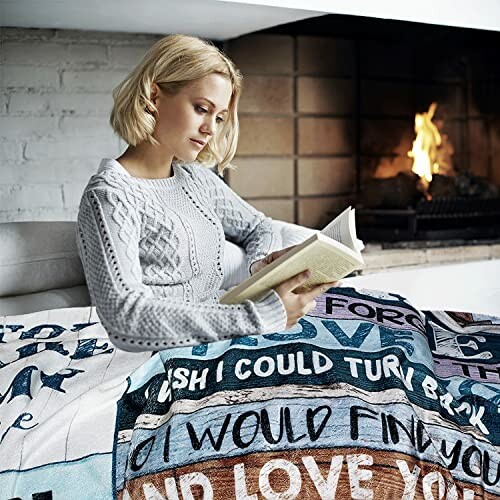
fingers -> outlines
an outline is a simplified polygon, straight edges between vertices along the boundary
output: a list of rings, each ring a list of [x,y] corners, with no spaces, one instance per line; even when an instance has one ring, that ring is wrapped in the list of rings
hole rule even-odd
[[[305,293],[304,294],[307,299],[310,300],[324,293],[329,289],[336,286],[338,282],[328,282],[330,283],[326,283],[318,285],[313,288]]]
[[[305,289],[304,285],[313,273],[309,269],[296,275],[277,286],[275,290],[283,301],[287,314],[287,329],[295,326],[302,317],[310,312],[317,307],[315,298],[325,292],[332,287],[338,286],[339,282],[330,282],[318,285],[309,290]]]
[[[303,284],[310,278],[311,274],[310,270],[306,270],[283,282],[277,288],[284,292],[290,292]]]
[[[286,253],[294,247],[295,245],[294,246],[290,246],[280,250],[272,252],[266,257],[266,261],[267,263],[271,263],[272,262]]]
[[[286,328],[288,329],[294,327],[299,321],[303,317],[316,308],[317,304],[315,300],[312,300],[304,305],[300,308],[295,310],[295,314],[288,316]],[[300,301],[302,299],[297,299]]]
[[[305,314],[307,314],[313,310],[315,309],[317,304],[315,300],[311,300],[307,305],[305,309]]]
[[[274,253],[282,255],[283,254],[287,252],[296,246],[297,245],[293,245],[289,246],[280,250],[273,252]]]

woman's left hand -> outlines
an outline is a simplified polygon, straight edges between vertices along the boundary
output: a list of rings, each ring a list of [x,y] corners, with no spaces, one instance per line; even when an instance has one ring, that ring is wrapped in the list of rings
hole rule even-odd
[[[250,274],[252,275],[259,271],[266,266],[281,256],[297,246],[296,244],[292,246],[288,247],[278,251],[273,252],[269,254],[264,258],[254,262],[250,267]]]

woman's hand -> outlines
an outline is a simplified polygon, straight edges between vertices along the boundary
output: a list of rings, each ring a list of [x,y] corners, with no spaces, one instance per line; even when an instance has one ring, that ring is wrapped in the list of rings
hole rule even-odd
[[[273,252],[269,254],[264,258],[254,262],[250,267],[250,274],[252,275],[259,271],[266,266],[281,256],[297,246],[296,244],[292,246],[288,247],[278,251]]]
[[[331,282],[318,285],[307,291],[300,291],[302,285],[308,280],[311,275],[310,271],[307,270],[285,281],[278,286],[274,288],[280,297],[284,305],[287,316],[286,330],[296,325],[299,319],[316,307],[316,303],[315,298],[327,291],[329,288],[340,285],[340,281],[336,282]]]

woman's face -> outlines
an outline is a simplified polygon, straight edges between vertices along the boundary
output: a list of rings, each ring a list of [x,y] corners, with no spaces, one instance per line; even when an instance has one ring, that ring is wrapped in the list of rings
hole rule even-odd
[[[207,142],[211,140],[221,127],[222,122],[227,119],[228,109],[232,91],[230,80],[222,75],[214,73],[197,80],[191,82],[174,95],[166,94],[154,83],[152,96],[158,111],[154,137],[168,153],[185,162],[194,161]]]

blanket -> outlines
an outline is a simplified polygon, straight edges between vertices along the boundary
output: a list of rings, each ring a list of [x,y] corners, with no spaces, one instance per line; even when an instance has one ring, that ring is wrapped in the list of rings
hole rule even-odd
[[[499,379],[500,319],[467,312],[419,311],[398,294],[334,287],[317,299],[317,307],[288,331],[155,352],[131,353],[118,350],[110,342],[93,307],[60,309],[0,319],[0,499],[225,499],[414,499],[459,499],[500,498],[499,446],[500,442],[500,388]]]

